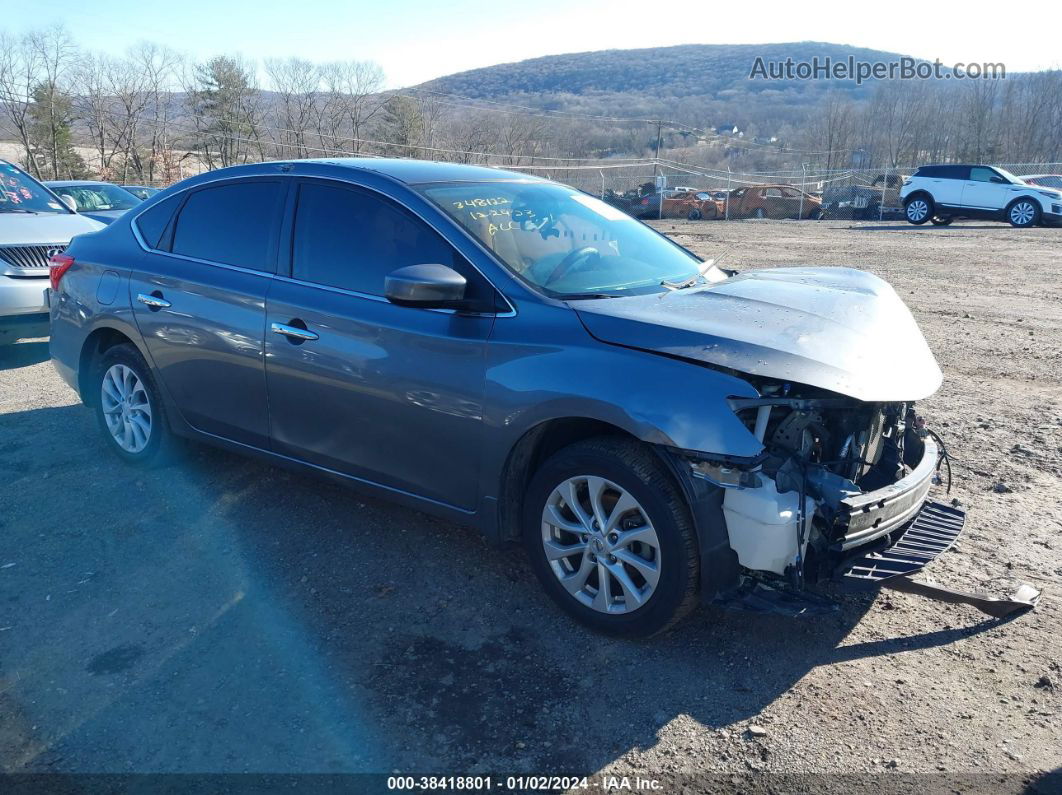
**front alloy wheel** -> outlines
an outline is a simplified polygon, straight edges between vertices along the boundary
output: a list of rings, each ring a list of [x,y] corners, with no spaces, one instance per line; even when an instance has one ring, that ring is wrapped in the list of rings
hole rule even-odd
[[[697,538],[688,504],[672,475],[652,448],[633,439],[605,436],[579,441],[555,453],[535,472],[524,496],[523,537],[530,561],[544,589],[567,614],[598,631],[619,636],[646,637],[667,629],[695,606],[700,576]]]
[[[1008,220],[1012,226],[1020,228],[1025,228],[1033,226],[1037,222],[1038,209],[1031,200],[1022,200],[1013,204],[1008,211]]]
[[[636,610],[651,598],[658,582],[660,571],[660,543],[656,532],[644,509],[632,495],[616,484],[601,477],[581,475],[565,479],[550,495],[542,512],[542,545],[551,570],[566,591],[585,606],[602,613],[623,614]]]

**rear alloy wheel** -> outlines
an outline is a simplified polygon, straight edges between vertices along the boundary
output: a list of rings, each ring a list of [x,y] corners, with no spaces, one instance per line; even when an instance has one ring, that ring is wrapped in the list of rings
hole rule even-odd
[[[554,455],[535,473],[525,498],[524,539],[534,568],[545,589],[567,613],[596,630],[616,635],[646,637],[666,629],[695,606],[699,563],[695,534],[686,504],[659,460],[639,442],[603,437],[573,444]]]
[[[700,220],[702,216],[700,210],[696,209],[691,209],[687,216],[688,220],[693,221]]]
[[[933,209],[931,200],[922,196],[917,196],[906,203],[905,208],[905,216],[909,223],[917,225],[922,225],[931,219],[933,214]]]
[[[1012,226],[1019,228],[1027,228],[1036,225],[1039,219],[1039,208],[1032,200],[1026,199],[1022,199],[1015,202],[1008,208],[1007,215],[1007,219]]]
[[[121,344],[108,349],[103,355],[96,370],[95,408],[99,425],[112,450],[124,460],[137,465],[158,465],[169,459],[173,447],[173,439],[166,422],[160,397],[145,361],[135,347],[130,344]]]

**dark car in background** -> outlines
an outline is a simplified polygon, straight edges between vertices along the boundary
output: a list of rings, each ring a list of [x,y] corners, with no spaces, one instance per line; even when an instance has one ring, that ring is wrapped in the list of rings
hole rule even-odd
[[[51,261],[51,353],[57,370],[93,411],[108,447],[130,465],[159,465],[185,436],[328,477],[478,529],[497,544],[522,539],[538,579],[562,609],[594,629],[620,635],[649,635],[663,630],[702,601],[783,590],[786,612],[810,598],[806,586],[836,575],[864,585],[916,570],[949,546],[962,526],[962,511],[928,501],[940,450],[914,407],[941,384],[941,371],[906,306],[881,278],[849,268],[777,268],[731,275],[594,196],[545,180],[485,167],[368,158],[255,164],[211,172],[172,186],[94,235],[79,237]],[[888,568],[872,562],[887,553]]]
[[[139,205],[142,199],[122,187],[107,182],[86,180],[57,180],[44,183],[50,190],[61,197],[72,200],[78,213],[106,224],[110,223],[130,209]]]
[[[900,174],[881,174],[866,184],[830,185],[823,191],[820,217],[824,219],[855,220],[903,220],[904,212],[899,197],[899,192],[906,177]]]
[[[159,193],[162,189],[157,187],[138,185],[122,185],[120,186],[140,199],[145,200]]]

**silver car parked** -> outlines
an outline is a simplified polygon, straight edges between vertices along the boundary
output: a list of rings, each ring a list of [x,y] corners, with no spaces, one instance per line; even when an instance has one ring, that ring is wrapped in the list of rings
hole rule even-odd
[[[0,159],[0,344],[12,343],[21,338],[47,336],[49,327],[47,295],[50,256],[62,253],[74,235],[95,231],[104,227],[101,223],[76,214],[39,182],[13,164]]]

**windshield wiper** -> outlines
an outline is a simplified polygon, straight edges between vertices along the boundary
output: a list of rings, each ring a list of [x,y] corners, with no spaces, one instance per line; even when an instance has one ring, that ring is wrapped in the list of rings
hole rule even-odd
[[[24,213],[33,214],[38,214],[38,211],[36,211],[24,208],[14,207],[0,207],[0,212]]]
[[[596,299],[604,299],[622,297],[615,294],[605,293],[555,293],[550,296],[559,300],[573,300]]]
[[[659,285],[671,290],[679,290],[688,288],[696,285],[702,281],[701,277],[695,276],[681,282],[672,282],[665,280],[661,281]]]

